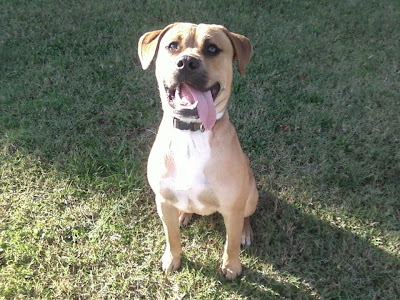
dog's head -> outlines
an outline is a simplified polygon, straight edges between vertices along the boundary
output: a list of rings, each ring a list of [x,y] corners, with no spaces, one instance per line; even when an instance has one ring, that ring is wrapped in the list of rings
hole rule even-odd
[[[211,129],[215,123],[217,114],[224,112],[231,92],[232,78],[232,63],[233,59],[237,60],[240,74],[243,75],[252,53],[252,46],[246,37],[229,31],[222,26],[214,25],[183,23],[173,23],[163,29],[146,33],[139,39],[138,52],[143,69],[147,69],[152,61],[156,56],[156,75],[158,83],[164,112],[170,113],[181,118],[200,119],[206,129]]]

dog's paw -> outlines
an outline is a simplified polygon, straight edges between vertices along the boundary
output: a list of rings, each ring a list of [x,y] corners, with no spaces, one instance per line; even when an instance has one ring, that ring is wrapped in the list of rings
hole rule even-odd
[[[164,272],[169,273],[170,273],[176,270],[180,267],[181,262],[181,258],[179,257],[173,258],[171,254],[169,253],[164,253],[164,255],[162,257],[162,268]]]
[[[228,280],[232,280],[234,279],[241,274],[242,270],[242,267],[239,259],[238,261],[226,263],[224,262],[222,266],[222,271],[225,276]]]
[[[253,240],[253,232],[252,228],[250,224],[249,217],[248,217],[244,219],[244,223],[242,232],[241,237],[241,245],[246,246],[250,246]]]
[[[182,225],[185,226],[188,224],[192,217],[193,213],[191,213],[179,212],[179,225],[182,226]]]

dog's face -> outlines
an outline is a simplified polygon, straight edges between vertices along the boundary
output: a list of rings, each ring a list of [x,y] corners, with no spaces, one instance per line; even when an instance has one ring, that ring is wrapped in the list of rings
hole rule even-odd
[[[201,24],[197,25],[189,23],[174,23],[161,30],[146,33],[140,38],[138,50],[143,69],[148,67],[152,60],[156,56],[156,74],[164,111],[181,118],[201,119],[206,129],[211,129],[215,122],[216,115],[224,112],[231,92],[232,78],[232,62],[235,57],[238,62],[240,74],[244,75],[245,68],[251,56],[252,50],[251,44],[246,37],[230,32],[222,26]]]

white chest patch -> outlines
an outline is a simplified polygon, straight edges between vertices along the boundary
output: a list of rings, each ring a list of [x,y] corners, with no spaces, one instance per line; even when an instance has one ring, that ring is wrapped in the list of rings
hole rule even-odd
[[[215,205],[206,204],[198,198],[202,194],[210,194],[210,187],[204,174],[205,167],[210,157],[211,150],[209,142],[210,132],[205,130],[205,132],[175,129],[170,133],[174,135],[170,144],[170,153],[172,154],[174,165],[174,170],[169,177],[163,179],[161,183],[162,188],[168,190],[174,194],[175,198],[172,204],[181,211],[191,213],[193,212],[204,215],[213,213],[216,209]]]
[[[198,131],[192,132],[188,130],[176,130],[176,138],[173,139],[171,143],[171,151],[173,155],[175,166],[174,178],[175,184],[175,188],[178,190],[186,190],[195,184],[205,184],[204,169],[210,155],[209,136],[210,132],[203,132]]]

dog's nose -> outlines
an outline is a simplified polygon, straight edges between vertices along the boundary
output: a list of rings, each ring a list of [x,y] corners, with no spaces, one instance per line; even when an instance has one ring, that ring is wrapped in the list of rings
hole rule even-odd
[[[193,70],[197,69],[200,65],[200,60],[194,57],[190,56],[183,56],[177,60],[177,69],[182,69]]]

